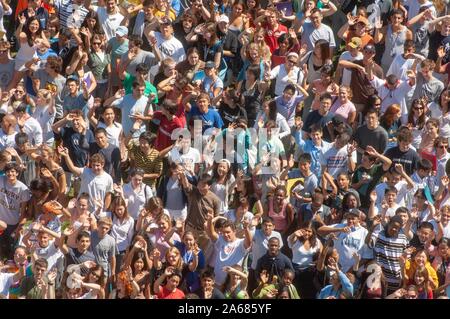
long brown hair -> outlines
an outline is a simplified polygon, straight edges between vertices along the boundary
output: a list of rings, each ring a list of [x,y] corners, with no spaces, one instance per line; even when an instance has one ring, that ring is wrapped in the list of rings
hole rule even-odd
[[[408,115],[408,124],[417,125],[418,129],[422,129],[425,125],[426,115],[425,117],[426,109],[426,103],[424,99],[419,98],[412,101],[411,109]],[[418,105],[424,108],[422,113],[417,120],[417,124],[414,123],[414,115],[413,108]]]
[[[383,115],[380,120],[381,124],[387,128],[389,128],[394,124],[395,120],[395,115],[399,113],[400,113],[401,110],[400,105],[396,104],[392,104],[392,105],[388,107]]]

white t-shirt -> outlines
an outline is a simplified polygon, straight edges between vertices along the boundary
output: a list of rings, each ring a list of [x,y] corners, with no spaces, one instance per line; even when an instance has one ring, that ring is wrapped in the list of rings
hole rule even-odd
[[[396,187],[398,194],[397,192],[396,203],[400,206],[406,206],[406,203],[407,195],[411,190],[408,189],[408,185],[406,181],[403,180],[398,182],[395,186],[395,189]],[[388,187],[387,183],[381,183],[376,186],[375,189],[377,196],[376,206],[380,206],[384,198],[385,192],[385,191]]]
[[[276,96],[282,95],[284,89],[289,82],[289,80],[294,81],[292,82],[302,84],[304,76],[302,72],[299,67],[295,66],[292,72],[288,76],[284,63],[273,68],[270,72],[270,78],[275,79],[276,77],[275,89],[274,91]]]
[[[232,209],[225,212],[224,217],[225,217],[233,223],[237,223],[240,225],[236,225],[236,231],[243,231],[242,222],[245,220],[250,223],[251,223],[254,216],[251,212],[247,211],[247,213],[246,211],[239,222],[238,220],[237,222],[235,209]],[[253,235],[255,231],[255,226],[251,226],[253,227],[250,227],[250,231]]]
[[[105,34],[108,41],[115,36],[116,29],[119,27],[124,17],[118,10],[117,13],[109,15],[105,7],[101,7],[93,6],[94,11],[96,11],[98,15],[99,22]]]
[[[157,45],[161,53],[163,59],[170,57],[174,59],[177,64],[181,62],[186,59],[184,47],[181,42],[173,36],[168,40],[165,39],[160,32],[154,32],[155,37],[157,42]]]
[[[216,257],[215,266],[214,264],[215,280],[216,284],[221,285],[224,283],[227,274],[222,269],[226,266],[233,266],[237,264],[242,265],[243,260],[248,250],[244,246],[245,239],[237,239],[232,242],[226,242],[221,235],[215,243]]]
[[[169,162],[181,163],[184,167],[187,170],[193,172],[195,167],[195,163],[200,163],[201,159],[200,153],[197,149],[190,147],[187,153],[181,154],[179,150],[177,148],[173,148],[169,153]]]
[[[59,258],[63,257],[63,255],[61,251],[55,245],[54,241],[50,241],[48,246],[44,248],[40,247],[38,243],[35,243],[36,251],[36,253],[39,258],[43,258],[47,260],[48,263],[47,272],[51,270],[56,264]]]
[[[15,148],[16,147],[15,138],[17,131],[10,135],[5,134],[3,130],[1,128],[0,130],[0,150],[3,150],[9,147]]]
[[[340,232],[337,234],[337,238],[334,242],[334,248],[336,248],[339,254],[339,263],[343,272],[347,272],[354,264],[353,253],[358,252],[362,258],[366,258],[368,259],[372,258],[372,252],[365,243],[365,240],[368,233],[367,229],[361,226],[353,227],[351,233]],[[339,224],[331,225],[331,227],[336,228],[342,228],[348,225],[345,223]]]
[[[111,236],[115,239],[118,251],[120,252],[124,251],[131,245],[134,232],[134,219],[130,217],[121,222],[118,218],[114,218],[112,227],[111,232]]]
[[[349,51],[346,51],[342,53],[339,59],[339,61],[343,60],[345,61],[349,61],[351,62],[355,60],[360,60],[364,57],[363,56],[361,52],[358,52],[357,56],[353,57]],[[343,68],[342,75],[341,84],[343,85],[350,86],[351,78],[351,71],[345,68]]]
[[[41,107],[37,106],[32,116],[35,120],[39,123],[42,130],[42,135],[43,143],[53,143],[54,139],[54,134],[52,129],[52,125],[54,121],[56,114],[57,113],[50,113],[49,110],[49,106]]]
[[[13,186],[8,183],[6,176],[0,176],[0,220],[4,221],[7,225],[15,225],[19,222],[20,212],[20,204],[29,200],[30,194],[28,187],[20,181],[16,181],[15,185]]]
[[[322,245],[319,239],[316,238],[316,243],[314,247],[310,247],[310,249],[306,250],[303,243],[299,240],[296,240],[294,244],[288,243],[288,244],[292,251],[293,255],[292,259],[292,263],[295,264],[300,265],[301,269],[305,269],[313,265],[313,259],[314,255],[320,252]]]
[[[137,220],[140,212],[144,206],[146,202],[152,197],[153,197],[153,193],[150,187],[143,183],[139,190],[133,190],[131,183],[128,183],[123,186],[123,192],[124,196],[127,200],[127,207],[129,215],[135,220]]]
[[[92,169],[86,167],[82,169],[81,180],[80,194],[84,192],[89,194],[90,198],[89,202],[91,211],[95,209],[94,199],[98,198],[104,201],[105,197],[108,192],[112,193],[113,189],[113,182],[112,178],[108,173],[104,172],[99,175],[95,175]]]
[[[6,297],[7,299],[9,296],[9,291],[10,287],[14,284],[14,273],[1,273],[0,271],[0,295],[2,295]]]
[[[260,258],[265,255],[268,249],[268,245],[269,239],[274,238],[274,237],[278,239],[280,243],[280,250],[283,246],[283,241],[280,233],[276,231],[272,231],[272,233],[268,236],[265,235],[262,229],[256,230],[252,240],[252,260],[251,269],[256,269],[257,263]]]
[[[338,174],[342,172],[348,172],[348,158],[347,145],[338,150],[334,145],[324,153],[321,159],[321,165],[326,166],[329,174],[336,178],[337,178]],[[356,150],[351,155],[353,160],[356,164],[357,159]]]
[[[25,121],[24,126],[24,131],[27,135],[29,141],[31,145],[36,146],[42,144],[43,140],[43,131],[41,125],[35,118],[31,117]],[[16,130],[19,131],[19,127],[17,125]]]
[[[99,122],[97,126],[99,128],[103,128],[106,130],[107,134],[108,143],[117,146],[115,147],[120,147],[120,135],[123,129],[122,130],[122,126],[120,123],[116,122],[111,126],[110,127],[106,126],[103,122]]]

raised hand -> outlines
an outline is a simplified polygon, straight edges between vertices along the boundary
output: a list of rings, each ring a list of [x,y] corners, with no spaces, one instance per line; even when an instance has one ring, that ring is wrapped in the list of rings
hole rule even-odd
[[[439,46],[437,50],[438,57],[440,58],[444,58],[446,54],[445,50],[443,46]]]
[[[444,175],[441,179],[441,184],[445,189],[449,184],[450,180],[448,176],[446,175]]]
[[[260,279],[263,284],[267,284],[269,280],[269,276],[266,270],[262,270],[259,277],[260,277]]]
[[[58,147],[58,152],[61,156],[66,157],[70,156],[69,155],[69,153],[68,149],[60,145]]]

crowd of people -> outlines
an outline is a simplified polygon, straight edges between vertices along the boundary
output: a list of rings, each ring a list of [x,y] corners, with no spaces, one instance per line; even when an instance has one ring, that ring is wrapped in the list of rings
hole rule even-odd
[[[350,1],[325,0],[0,0],[0,298],[21,299],[434,299],[450,297],[450,86],[450,7],[445,0],[372,0]]]

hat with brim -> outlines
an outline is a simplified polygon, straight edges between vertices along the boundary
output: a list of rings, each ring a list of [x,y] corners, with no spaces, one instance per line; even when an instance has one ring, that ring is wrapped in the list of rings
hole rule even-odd
[[[360,38],[358,37],[353,37],[352,39],[351,37],[351,41],[348,44],[349,47],[353,48],[357,48],[361,47],[362,42]]]

